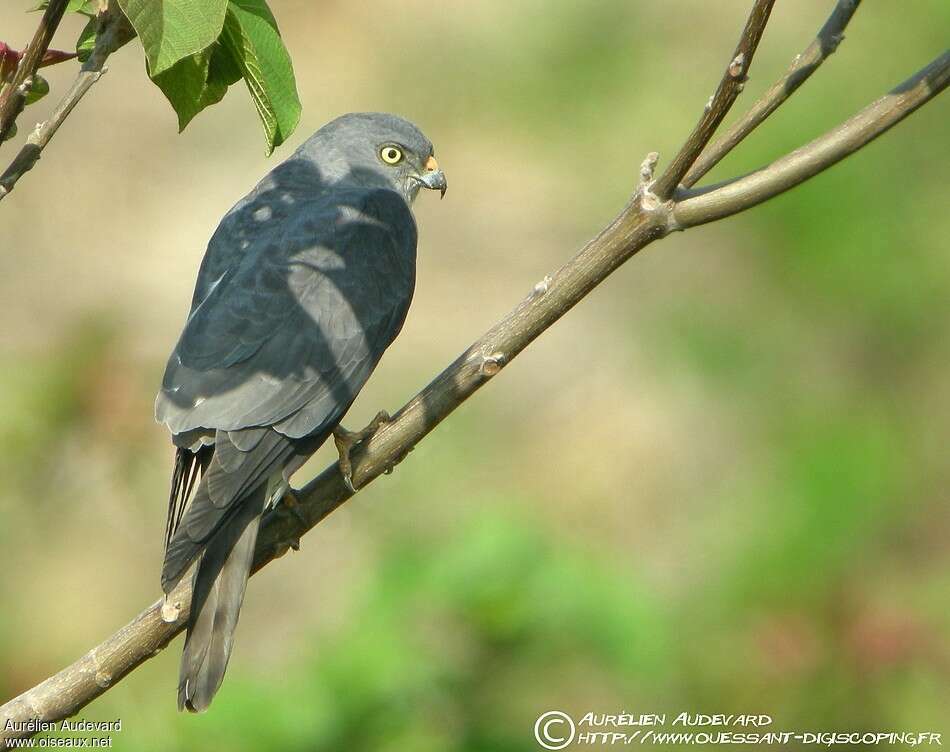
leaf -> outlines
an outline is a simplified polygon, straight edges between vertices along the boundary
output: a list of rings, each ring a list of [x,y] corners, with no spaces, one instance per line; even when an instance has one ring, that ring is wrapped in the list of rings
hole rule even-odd
[[[283,43],[275,20],[264,0],[229,0],[221,43],[240,68],[263,125],[269,154],[289,137],[299,122],[301,107],[297,92],[291,59]]]
[[[84,62],[89,58],[95,47],[98,23],[96,18],[91,18],[81,32],[76,44],[76,51],[79,62]]]
[[[25,105],[29,105],[34,103],[48,94],[50,90],[49,84],[42,76],[35,74],[32,81],[31,87],[24,100]]]
[[[178,115],[179,131],[183,130],[194,117],[205,108],[220,101],[230,85],[241,78],[240,72],[220,45],[215,44],[210,49],[182,59],[168,70],[152,79],[165,95]]]
[[[4,42],[0,41],[0,81],[8,81],[14,74],[24,53],[14,49]],[[60,63],[75,58],[77,54],[53,49],[48,49],[44,54],[38,66],[40,68]]]
[[[0,82],[9,80],[15,72],[22,54],[4,42],[0,42]]]
[[[70,0],[67,5],[66,12],[72,12],[81,13],[93,17],[97,15],[99,8],[99,0]]]
[[[154,78],[185,58],[196,54],[208,48],[221,34],[228,5],[227,0],[118,0],[119,6],[128,18],[143,44],[148,64],[149,76]]]
[[[58,64],[70,60],[78,56],[75,53],[52,49],[48,49],[44,54],[39,64],[40,68]]]
[[[91,16],[95,16],[98,11],[99,0],[69,0],[66,7],[65,12],[76,12]],[[43,0],[27,11],[30,12],[45,10],[49,4],[49,0]]]
[[[218,43],[212,49],[212,54],[209,67],[209,77],[225,82],[229,86],[235,83],[243,78],[243,71],[238,62],[233,57],[230,51],[226,49],[223,44]]]

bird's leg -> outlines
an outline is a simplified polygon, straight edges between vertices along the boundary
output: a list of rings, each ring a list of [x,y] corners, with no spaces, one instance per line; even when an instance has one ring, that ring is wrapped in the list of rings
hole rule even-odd
[[[281,497],[280,508],[282,512],[291,514],[307,529],[310,525],[309,521],[303,512],[303,508],[294,491],[288,486]]]
[[[346,486],[352,494],[357,492],[352,482],[352,466],[350,458],[350,452],[354,445],[370,437],[384,424],[389,422],[391,418],[386,411],[380,411],[368,425],[359,431],[351,432],[338,425],[333,431],[334,440],[339,456],[339,467]]]
[[[296,496],[293,490],[288,486],[281,497],[276,508],[277,513],[282,516],[292,515],[298,520],[305,529],[309,528],[310,524],[303,511],[302,505]],[[300,546],[300,541],[299,537],[291,537],[291,538],[278,544],[277,551],[275,554],[275,558],[282,556],[288,549],[299,550]]]
[[[411,446],[405,450],[391,463],[387,465],[383,472],[388,475],[393,473],[396,466],[402,462],[414,448],[414,446]]]

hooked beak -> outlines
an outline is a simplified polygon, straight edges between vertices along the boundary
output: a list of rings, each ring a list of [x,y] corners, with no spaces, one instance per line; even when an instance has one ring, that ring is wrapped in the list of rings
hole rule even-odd
[[[430,156],[424,165],[425,169],[425,174],[414,178],[427,188],[440,191],[440,198],[445,196],[447,188],[447,182],[445,176],[434,157]]]

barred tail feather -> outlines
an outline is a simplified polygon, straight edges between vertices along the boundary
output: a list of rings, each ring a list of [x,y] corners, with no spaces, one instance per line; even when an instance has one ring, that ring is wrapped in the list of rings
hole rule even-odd
[[[165,534],[165,547],[166,551],[182,519],[189,499],[199,477],[203,475],[213,455],[213,446],[202,446],[196,453],[186,448],[177,448],[170,488]]]

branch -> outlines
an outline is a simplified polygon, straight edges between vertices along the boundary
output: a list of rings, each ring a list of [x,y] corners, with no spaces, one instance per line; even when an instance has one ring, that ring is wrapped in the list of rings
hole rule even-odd
[[[691,187],[785,102],[820,66],[835,51],[844,37],[844,31],[862,0],[838,0],[831,14],[808,48],[794,59],[786,74],[778,81],[751,107],[749,111],[718,140],[706,148],[686,174],[681,183],[686,188]]]
[[[769,18],[775,0],[756,0],[731,60],[715,93],[704,109],[704,114],[670,165],[656,182],[652,191],[662,200],[669,199],[684,176],[699,156],[728,112],[742,90],[757,47]]]
[[[762,171],[710,191],[685,192],[681,203],[659,200],[649,191],[657,156],[651,153],[641,166],[638,192],[619,216],[555,273],[542,279],[518,306],[482,336],[353,453],[353,482],[364,487],[394,466],[439,423],[490,380],[535,339],[641,248],[673,231],[734,214],[793,187],[853,152],[938,94],[950,81],[950,53],[946,53],[892,92],[832,132]],[[191,601],[190,583],[182,582],[165,601],[158,601],[70,666],[0,708],[0,741],[29,736],[44,730],[36,721],[56,721],[74,714],[160,650],[185,626]],[[254,572],[267,565],[351,496],[335,463],[296,493],[304,520],[275,510],[264,518],[258,539]]]
[[[754,206],[790,189],[828,168],[876,138],[938,94],[950,84],[950,52],[944,52],[928,66],[833,130],[769,165],[746,176],[704,189],[685,191],[678,195],[673,217],[679,227],[686,228],[724,218]]]
[[[23,55],[12,79],[0,95],[0,144],[6,138],[24,107],[26,98],[32,85],[34,77],[65,11],[68,0],[50,0],[32,40]]]
[[[34,167],[44,149],[61,125],[90,88],[107,70],[105,63],[110,54],[134,37],[134,33],[126,18],[111,0],[106,8],[99,13],[95,47],[74,81],[48,119],[38,124],[12,162],[0,177],[0,201],[5,197],[24,174]]]

